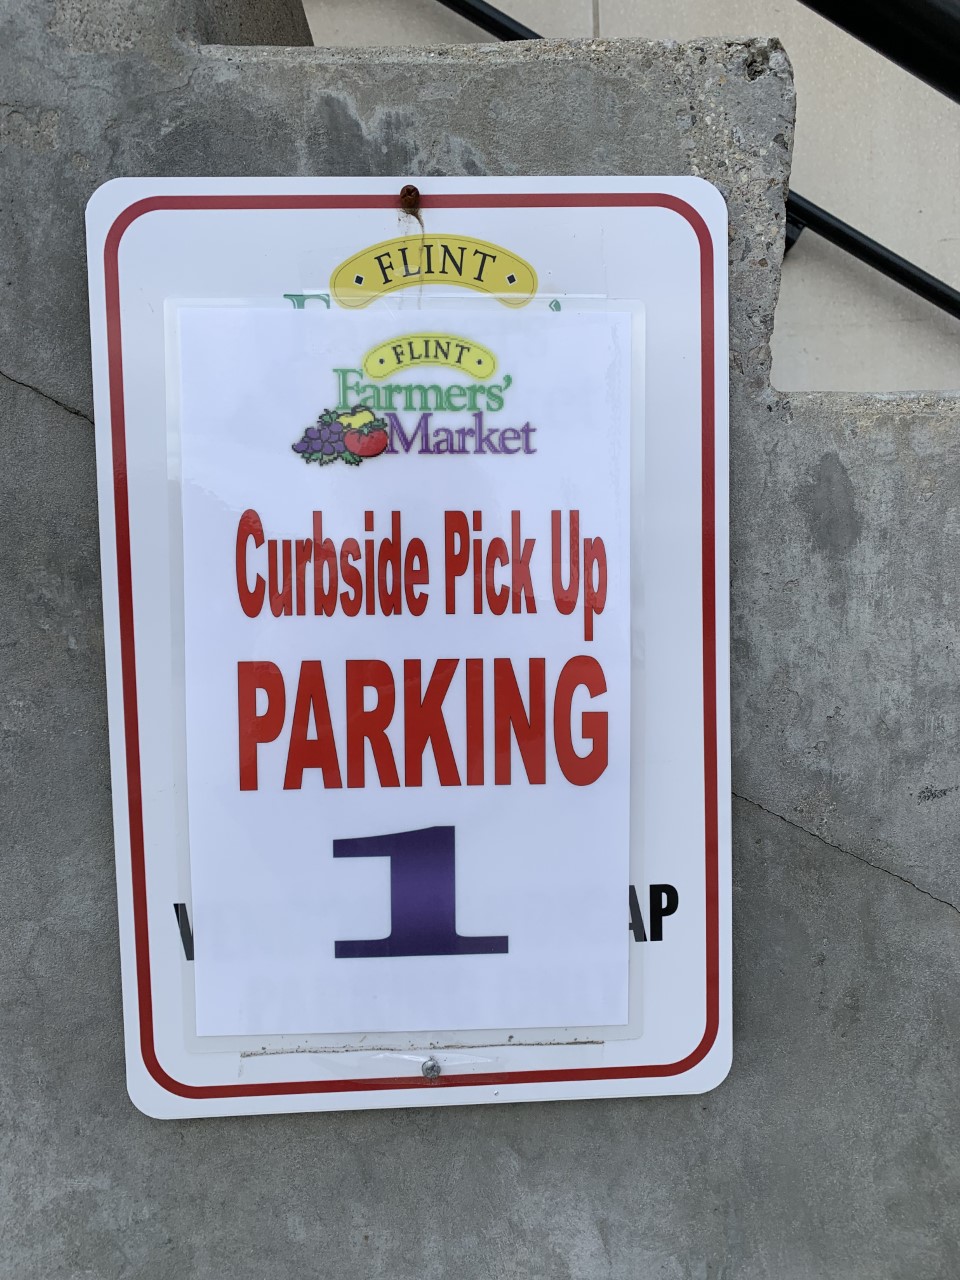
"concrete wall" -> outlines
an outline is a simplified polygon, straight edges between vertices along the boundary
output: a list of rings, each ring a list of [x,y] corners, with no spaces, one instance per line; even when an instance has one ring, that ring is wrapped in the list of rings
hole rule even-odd
[[[682,40],[711,36],[734,38],[750,33],[774,34],[782,39],[795,69],[798,103],[793,183],[798,191],[958,288],[960,283],[960,108],[794,0],[565,0],[503,0],[499,6],[534,29],[553,37],[635,37]],[[773,382],[783,390],[849,390],[960,389],[960,322],[812,235],[804,235],[786,263],[773,343]],[[317,45],[426,44],[491,38],[433,0],[304,0]]]
[[[127,25],[123,12],[70,0],[4,0],[0,30],[4,194],[0,209],[0,790],[4,806],[0,882],[0,1275],[15,1280],[370,1280],[532,1280],[953,1280],[960,1272],[958,860],[960,405],[949,398],[786,395],[769,390],[769,342],[777,290],[793,107],[788,63],[770,42],[612,43],[347,53],[300,48],[198,47]],[[696,172],[720,184],[731,211],[733,635],[736,1050],[730,1079],[708,1097],[174,1123],[148,1121],[125,1097],[104,694],[82,208],[96,185],[116,174],[475,173]]]

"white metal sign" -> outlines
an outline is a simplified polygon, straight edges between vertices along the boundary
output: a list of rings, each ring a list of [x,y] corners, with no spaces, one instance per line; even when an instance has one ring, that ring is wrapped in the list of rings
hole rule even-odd
[[[731,1060],[727,548],[726,213],[717,190],[697,179],[427,179],[400,198],[404,180],[117,180],[98,190],[87,209],[108,683],[129,1091],[141,1110],[164,1117],[704,1091],[722,1080]]]

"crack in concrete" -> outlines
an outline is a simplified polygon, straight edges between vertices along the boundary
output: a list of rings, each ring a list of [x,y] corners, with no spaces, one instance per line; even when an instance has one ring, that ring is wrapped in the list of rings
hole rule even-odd
[[[0,369],[0,377],[11,384],[28,390],[59,407],[74,416],[78,417],[93,427],[93,420],[81,411],[66,404],[55,397],[30,384],[17,379]]]
[[[960,915],[960,908],[950,901],[939,897],[905,877],[881,865],[871,861],[862,855],[833,843],[817,833],[775,811],[769,809],[749,797],[733,791],[733,797],[782,822],[786,825],[809,836],[824,846],[850,857],[877,871],[890,876],[936,902],[948,907]]]

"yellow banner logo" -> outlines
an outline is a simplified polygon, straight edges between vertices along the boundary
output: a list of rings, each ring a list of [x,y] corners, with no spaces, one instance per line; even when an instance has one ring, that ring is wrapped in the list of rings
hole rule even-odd
[[[455,285],[487,294],[512,307],[525,306],[535,295],[538,285],[536,272],[528,262],[500,246],[476,238],[441,235],[428,236],[418,235],[389,240],[362,250],[336,267],[331,278],[331,290],[336,301],[345,308],[362,308],[383,294],[416,285]]]
[[[478,343],[451,334],[417,333],[395,338],[374,347],[363,358],[363,370],[371,379],[383,379],[398,371],[419,365],[444,365],[464,372],[478,380],[488,380],[496,370],[497,362],[494,353]]]

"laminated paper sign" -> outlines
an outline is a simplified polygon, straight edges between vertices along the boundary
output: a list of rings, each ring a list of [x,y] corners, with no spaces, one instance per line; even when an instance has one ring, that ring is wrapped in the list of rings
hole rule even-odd
[[[201,1035],[554,1027],[626,1023],[628,934],[622,923],[629,875],[630,643],[630,316],[626,313],[497,314],[423,309],[412,326],[387,309],[331,318],[325,312],[200,306],[177,311],[183,530],[187,786],[196,954],[197,1031]]]
[[[117,180],[93,196],[88,227],[107,664],[128,1087],[138,1107],[161,1117],[688,1092],[716,1085],[730,1066],[729,719],[727,701],[726,209],[714,188],[696,179],[445,179],[421,180],[419,217],[398,194],[408,179]]]

